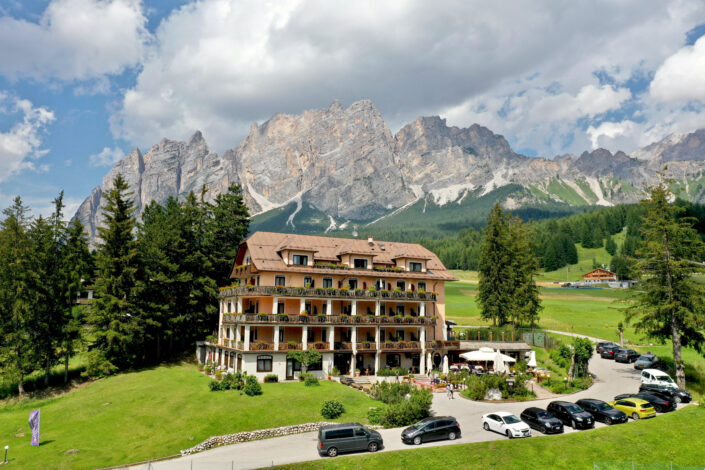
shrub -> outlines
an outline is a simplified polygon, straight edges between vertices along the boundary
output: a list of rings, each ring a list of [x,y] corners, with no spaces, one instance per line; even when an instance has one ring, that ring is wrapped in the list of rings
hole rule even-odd
[[[305,385],[308,386],[318,386],[319,384],[318,378],[312,373],[302,373],[299,377],[299,381],[303,380]]]
[[[527,367],[527,362],[523,361],[520,361],[516,363],[514,368],[515,368],[516,371],[522,373],[526,372],[528,365]]]
[[[380,383],[374,384],[370,390],[370,396],[374,399],[381,401],[384,403],[389,404],[398,403],[405,399],[406,396],[412,392],[412,387],[408,384],[392,383],[382,382]]]
[[[463,395],[472,400],[483,400],[487,394],[488,388],[485,382],[480,376],[472,375],[466,382],[466,389],[462,393]]]
[[[267,374],[264,379],[264,382],[267,383],[277,383],[278,381],[278,375],[276,374]]]
[[[369,423],[373,425],[377,425],[381,423],[382,417],[385,409],[376,407],[371,407],[368,412],[368,419]]]
[[[209,382],[209,387],[211,391],[221,391],[226,389],[224,388],[223,388],[225,384],[222,382],[218,380],[211,380],[210,384]]]
[[[261,385],[258,382],[255,376],[247,376],[245,379],[245,383],[243,387],[243,392],[249,396],[261,395],[262,393]]]
[[[331,375],[336,376],[340,376],[341,374],[340,370],[335,366],[333,366],[333,368],[331,370]]]
[[[405,426],[410,425],[424,418],[428,417],[432,401],[432,395],[430,391],[426,390],[413,390],[409,399],[391,405],[385,410],[382,413],[380,424],[386,428]]]
[[[86,369],[82,374],[82,376],[94,378],[102,378],[113,374],[117,371],[117,367],[112,364],[104,355],[100,350],[91,350],[88,354]]]
[[[221,380],[223,375],[221,371],[217,371],[215,374],[216,381],[217,380]]]
[[[344,413],[344,407],[342,403],[336,400],[328,400],[323,403],[321,410],[321,414],[324,418],[329,419],[334,419],[338,417]]]
[[[387,367],[382,367],[384,368],[380,368],[377,372],[377,375],[380,376],[384,377],[385,376],[391,376],[394,374],[393,373],[391,369]]]

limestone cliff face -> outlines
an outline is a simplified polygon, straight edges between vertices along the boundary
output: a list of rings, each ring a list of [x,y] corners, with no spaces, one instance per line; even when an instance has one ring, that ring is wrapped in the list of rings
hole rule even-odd
[[[440,117],[422,117],[407,125],[394,136],[372,102],[363,100],[346,107],[335,101],[328,109],[306,111],[299,115],[277,114],[261,125],[253,124],[249,134],[239,145],[219,156],[210,150],[199,131],[186,142],[163,140],[144,155],[137,149],[115,165],[80,207],[76,215],[84,222],[93,241],[102,222],[103,195],[117,174],[122,174],[130,186],[138,215],[151,200],[162,202],[170,196],[183,197],[191,191],[198,193],[206,185],[208,201],[227,189],[232,182],[242,185],[246,202],[254,215],[295,202],[297,213],[304,203],[336,220],[370,221],[423,198],[439,206],[483,195],[508,184],[518,184],[531,190],[523,200],[505,201],[509,205],[552,201],[568,204],[609,204],[636,201],[642,197],[644,183],[654,182],[656,172],[666,161],[676,177],[695,184],[685,190],[692,199],[705,200],[705,191],[699,181],[705,170],[705,129],[683,136],[672,136],[636,151],[632,156],[600,149],[577,156],[567,155],[551,159],[526,157],[515,153],[504,137],[476,124],[466,128],[449,127]]]

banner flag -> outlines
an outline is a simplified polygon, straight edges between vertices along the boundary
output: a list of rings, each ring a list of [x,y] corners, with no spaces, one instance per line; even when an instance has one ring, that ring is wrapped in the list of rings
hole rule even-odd
[[[30,412],[29,421],[29,425],[31,429],[32,435],[31,446],[39,446],[40,438],[40,409],[37,409]]]

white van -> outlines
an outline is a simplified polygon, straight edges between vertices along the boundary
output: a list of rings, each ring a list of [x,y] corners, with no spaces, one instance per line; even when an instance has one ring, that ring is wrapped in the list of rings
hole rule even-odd
[[[671,388],[676,389],[678,388],[676,384],[669,375],[664,372],[660,370],[654,369],[646,369],[642,371],[641,378],[641,384],[653,384],[662,385]]]

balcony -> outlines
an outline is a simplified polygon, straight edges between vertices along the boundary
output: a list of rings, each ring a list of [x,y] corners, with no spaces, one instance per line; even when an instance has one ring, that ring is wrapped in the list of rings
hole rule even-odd
[[[275,351],[275,344],[273,343],[261,341],[250,342],[250,350],[255,351]]]
[[[350,342],[335,342],[334,345],[335,351],[352,351],[352,343]]]
[[[356,348],[358,352],[363,352],[369,350],[375,351],[376,349],[376,342],[365,341],[363,342],[357,342],[356,344]]]
[[[458,349],[460,346],[460,341],[454,340],[445,341],[439,340],[434,341],[426,342],[426,349]]]
[[[386,341],[381,344],[381,351],[393,351],[406,350],[404,351],[413,350],[421,350],[421,343],[417,341]]]
[[[398,300],[421,301],[436,301],[437,294],[432,292],[374,290],[352,289],[320,288],[290,287],[270,286],[249,286],[230,287],[221,289],[220,293],[220,297],[244,296],[260,296],[308,298],[365,299],[381,299]]]
[[[433,317],[405,316],[336,315],[324,315],[310,316],[306,315],[262,314],[225,314],[223,318],[224,323],[274,324],[320,325],[401,325],[412,326],[435,325],[437,320]]]

